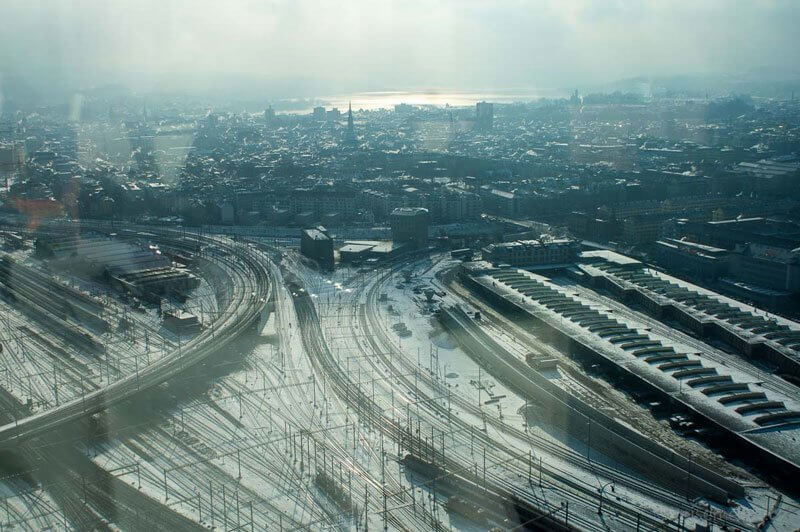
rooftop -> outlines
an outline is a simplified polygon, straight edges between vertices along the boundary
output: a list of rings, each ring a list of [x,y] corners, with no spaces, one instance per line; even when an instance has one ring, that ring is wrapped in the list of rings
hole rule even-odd
[[[307,229],[303,231],[308,237],[314,240],[324,241],[325,240],[329,240],[330,238],[318,229]]]
[[[415,216],[422,213],[428,214],[427,208],[417,207],[398,207],[393,210],[392,213],[393,216]]]

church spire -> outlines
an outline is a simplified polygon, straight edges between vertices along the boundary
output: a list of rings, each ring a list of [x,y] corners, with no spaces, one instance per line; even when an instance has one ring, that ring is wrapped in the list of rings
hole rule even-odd
[[[348,111],[348,118],[347,122],[348,134],[352,135],[354,132],[354,127],[352,111],[352,102],[349,102]]]
[[[348,110],[347,127],[345,139],[347,143],[351,143],[351,144],[356,142],[356,137],[354,127],[353,117],[352,110],[352,103],[349,101]]]

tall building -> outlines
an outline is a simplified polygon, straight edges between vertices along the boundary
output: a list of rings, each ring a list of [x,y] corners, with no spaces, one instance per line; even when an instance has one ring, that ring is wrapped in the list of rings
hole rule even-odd
[[[25,158],[25,150],[23,142],[12,142],[8,143],[4,142],[0,142],[0,171],[18,171],[24,166]]]
[[[352,105],[350,102],[348,107],[347,124],[347,128],[345,138],[345,143],[355,143],[356,139],[352,110]]]
[[[21,172],[25,163],[25,152],[24,143],[20,142],[14,142],[12,143],[0,143],[0,180],[2,180],[2,185],[8,190],[11,176],[16,173]]]
[[[265,110],[264,116],[266,124],[270,124],[274,123],[275,119],[275,112],[271,105]]]
[[[428,236],[429,214],[427,209],[419,207],[401,207],[393,210],[390,216],[390,222],[392,237],[392,241],[400,243],[409,243],[416,247],[422,247],[427,244]]]
[[[493,103],[479,102],[476,105],[476,129],[485,131],[491,129],[493,125]]]
[[[332,270],[334,266],[333,241],[328,234],[326,229],[319,225],[318,227],[309,229],[304,229],[301,234],[301,254],[317,262],[321,268]]]
[[[318,106],[313,108],[313,119],[316,121],[325,121],[326,117],[326,111],[324,107],[322,106]]]
[[[327,120],[331,122],[334,122],[339,120],[341,114],[338,108],[334,107],[326,113]]]
[[[482,198],[477,194],[459,190],[449,190],[438,196],[438,218],[444,222],[455,222],[476,219],[480,217],[482,206]]]

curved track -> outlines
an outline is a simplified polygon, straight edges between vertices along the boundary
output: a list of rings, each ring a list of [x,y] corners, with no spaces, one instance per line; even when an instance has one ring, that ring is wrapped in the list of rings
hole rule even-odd
[[[260,255],[252,250],[248,246],[233,244],[221,239],[198,237],[205,244],[222,250],[237,260],[230,261],[228,271],[232,281],[233,289],[227,305],[214,325],[168,355],[132,374],[62,405],[0,427],[0,448],[13,448],[25,440],[36,437],[64,424],[104,410],[164,382],[204,359],[224,346],[258,321],[268,299],[271,287],[268,271]],[[155,231],[160,240],[167,242],[180,242],[181,233],[165,230]]]

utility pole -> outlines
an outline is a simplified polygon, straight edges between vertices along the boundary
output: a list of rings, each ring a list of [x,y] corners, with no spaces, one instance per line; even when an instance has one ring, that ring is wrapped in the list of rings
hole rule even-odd
[[[482,387],[481,380],[481,368],[479,365],[478,388],[478,405],[480,409],[481,403],[481,391]]]
[[[691,472],[692,460],[691,451],[688,454],[688,461],[689,461],[687,469],[687,475],[686,496],[688,502],[691,498],[690,494],[691,486]]]
[[[215,517],[214,513],[213,496],[213,490],[211,480],[209,480],[209,492],[210,504],[211,522],[212,530],[215,526]]]
[[[591,418],[587,419],[587,461],[590,461],[591,438],[591,437]]]
[[[539,486],[541,489],[542,485],[542,458],[543,457],[539,456]]]
[[[365,484],[364,508],[364,532],[368,532],[368,486],[369,485]]]
[[[384,532],[388,531],[387,514],[387,501],[386,492],[385,488],[382,489],[383,497],[383,516]]]
[[[484,492],[486,492],[486,449],[484,445],[483,450],[483,484]]]
[[[528,472],[528,480],[529,486],[531,483],[532,463],[532,452],[529,448],[528,459],[528,467],[529,465]]]

